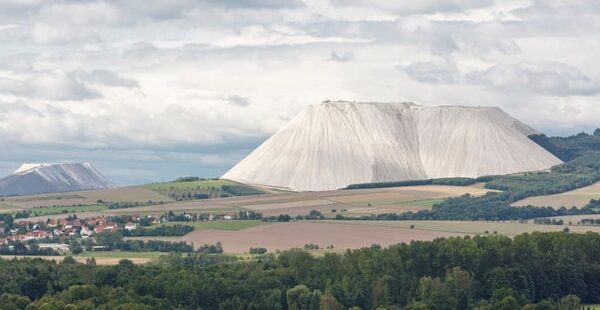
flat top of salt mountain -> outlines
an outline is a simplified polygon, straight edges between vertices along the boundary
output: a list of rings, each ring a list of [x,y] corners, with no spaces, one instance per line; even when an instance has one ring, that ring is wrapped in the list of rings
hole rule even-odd
[[[280,130],[225,174],[223,178],[250,184],[303,191],[339,189],[351,184],[451,177],[469,177],[543,170],[562,162],[526,137],[538,132],[495,107],[439,106],[423,106],[407,102],[391,103],[327,101],[320,104],[309,106]]]

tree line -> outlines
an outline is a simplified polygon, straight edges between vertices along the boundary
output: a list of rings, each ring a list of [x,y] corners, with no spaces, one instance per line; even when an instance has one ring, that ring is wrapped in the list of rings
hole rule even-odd
[[[419,241],[382,248],[378,246],[315,257],[302,250],[283,251],[279,255],[267,254],[256,260],[242,262],[231,256],[199,253],[171,254],[150,265],[135,265],[125,259],[115,266],[97,266],[91,261],[85,266],[67,258],[61,263],[36,259],[0,261],[0,300],[5,307],[36,309],[95,308],[108,309],[400,309],[559,309],[579,309],[579,303],[600,303],[600,235],[594,233],[576,234],[559,232],[525,234],[510,238],[502,236],[480,236]]]
[[[186,225],[176,224],[174,225],[164,225],[148,228],[142,227],[138,227],[132,230],[122,229],[121,228],[120,233],[125,237],[129,237],[152,236],[183,236],[190,232],[194,230],[194,226]]]

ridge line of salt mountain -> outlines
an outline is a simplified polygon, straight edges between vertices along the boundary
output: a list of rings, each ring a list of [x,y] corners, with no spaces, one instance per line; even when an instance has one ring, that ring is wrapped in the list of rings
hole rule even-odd
[[[310,105],[281,129],[227,172],[221,177],[245,183],[296,190],[328,190],[341,188],[350,184],[450,177],[474,177],[493,174],[507,174],[528,171],[544,170],[562,162],[527,137],[538,132],[525,124],[513,118],[498,107],[442,106],[423,106],[408,102],[391,103],[335,101],[326,101],[316,105]]]
[[[59,162],[53,163],[31,163],[25,162],[15,170],[12,174],[16,174],[28,172],[28,171],[42,168],[47,167],[59,165],[79,165],[90,166],[92,165],[88,162],[75,162],[67,163],[69,162],[57,163]]]
[[[89,163],[85,162],[79,163],[32,164],[25,163],[12,174],[4,178],[0,179],[0,195],[23,195],[59,192],[113,188],[113,183],[107,179],[104,175]]]

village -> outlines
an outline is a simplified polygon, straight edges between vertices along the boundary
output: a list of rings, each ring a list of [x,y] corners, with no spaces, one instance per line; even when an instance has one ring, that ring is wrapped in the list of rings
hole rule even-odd
[[[96,237],[109,233],[116,232],[124,236],[145,236],[147,232],[151,232],[161,228],[161,223],[172,222],[180,223],[196,221],[209,221],[257,218],[263,215],[252,212],[240,212],[240,214],[194,214],[188,213],[176,214],[172,212],[168,212],[161,215],[141,215],[137,214],[118,216],[104,215],[85,217],[79,217],[75,214],[62,218],[49,218],[44,221],[19,220],[15,222],[11,216],[4,215],[0,220],[0,254],[9,254],[15,249],[15,245],[25,246],[25,253],[33,245],[36,250],[34,254],[38,254],[37,250],[48,250],[47,252],[56,252],[60,253],[73,252],[72,245],[89,239],[88,244],[93,242]],[[179,235],[189,232],[192,228],[182,230],[175,227],[170,232]],[[94,245],[87,250],[107,250],[108,246]]]

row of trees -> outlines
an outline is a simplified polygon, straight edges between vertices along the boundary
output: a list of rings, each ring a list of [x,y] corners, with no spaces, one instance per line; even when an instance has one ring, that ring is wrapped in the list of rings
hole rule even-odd
[[[150,240],[146,241],[140,240],[124,240],[122,234],[118,232],[104,232],[96,235],[95,238],[96,241],[94,245],[103,247],[107,250],[121,250],[125,251],[148,252],[156,251],[161,252],[174,252],[178,253],[189,252],[193,252],[194,250],[192,245],[190,245],[183,241],[179,242],[173,242],[158,240]]]
[[[188,225],[174,224],[176,225],[165,225],[153,227],[149,228],[139,227],[133,230],[122,229],[120,232],[124,237],[154,236],[183,236],[193,231],[195,227]]]
[[[352,184],[346,187],[346,189],[356,189],[375,188],[398,187],[411,186],[434,185],[468,186],[472,185],[478,182],[478,179],[470,178],[456,177],[454,178],[441,178],[435,179],[417,180],[413,180],[390,182],[360,183],[362,184]]]
[[[0,246],[0,255],[29,255],[48,256],[59,255],[58,252],[50,248],[45,248],[41,249],[38,245],[34,243],[30,244],[25,244],[21,242],[16,242],[12,245],[4,244]]]
[[[511,238],[499,236],[453,238],[397,245],[384,249],[378,246],[315,257],[302,250],[285,251],[278,255],[266,254],[257,260],[241,262],[230,256],[198,253],[168,255],[152,265],[135,265],[125,260],[115,266],[101,266],[77,264],[67,259],[60,264],[39,259],[0,261],[0,293],[3,306],[11,302],[34,309],[91,308],[172,309],[347,309],[353,307],[364,309],[522,309],[556,309],[578,309],[579,303],[600,303],[600,234],[570,234],[561,232],[524,234]]]

